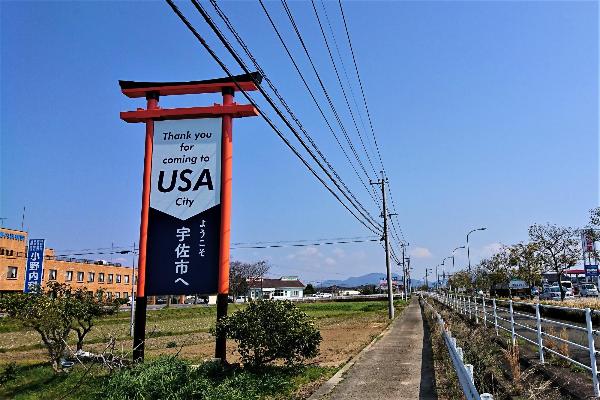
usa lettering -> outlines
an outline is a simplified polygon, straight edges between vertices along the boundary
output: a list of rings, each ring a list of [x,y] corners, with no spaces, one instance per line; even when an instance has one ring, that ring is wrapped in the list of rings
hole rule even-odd
[[[195,183],[192,186],[192,182],[188,176],[194,172],[190,169],[183,169],[182,171],[174,170],[171,172],[170,183],[165,187],[165,171],[161,170],[159,173],[158,184],[158,190],[163,193],[172,192],[177,186],[177,190],[181,192],[186,192],[190,190],[195,191],[199,190],[201,187],[206,186],[208,190],[214,190],[211,174],[209,169],[203,169]],[[178,181],[182,184],[177,185]]]

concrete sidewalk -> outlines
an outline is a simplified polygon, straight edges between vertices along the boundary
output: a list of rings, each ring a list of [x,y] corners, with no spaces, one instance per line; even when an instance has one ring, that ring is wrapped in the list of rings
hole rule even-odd
[[[343,379],[336,385],[330,393],[322,397],[323,400],[337,400],[358,399],[362,400],[379,399],[405,399],[409,400],[424,399],[436,399],[434,373],[429,333],[428,329],[424,329],[424,325],[418,300],[414,297],[410,304],[400,317],[393,322],[390,330],[369,348],[363,351],[352,367],[343,375]]]

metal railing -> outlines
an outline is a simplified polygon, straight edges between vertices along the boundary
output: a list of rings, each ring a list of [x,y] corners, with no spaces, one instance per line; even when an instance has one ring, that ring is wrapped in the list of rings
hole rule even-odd
[[[592,322],[593,311],[588,308],[582,309],[547,305],[536,303],[515,302],[511,300],[503,300],[481,296],[475,297],[444,293],[432,295],[439,301],[454,310],[479,324],[483,323],[485,327],[493,325],[497,336],[501,330],[507,332],[510,336],[513,346],[520,339],[534,346],[537,350],[540,364],[545,364],[545,353],[554,355],[590,372],[592,379],[594,394],[596,398],[600,397],[600,389],[596,359],[599,353],[595,348],[595,336],[600,336],[600,331],[593,329]],[[541,317],[543,309],[555,309],[577,313],[582,311],[585,315],[585,324],[578,325]],[[525,308],[535,308],[535,314],[526,312],[514,311],[515,305]],[[565,333],[559,336],[553,330],[558,327]],[[566,354],[561,353],[561,347],[557,343],[563,344],[562,348]]]
[[[463,349],[457,345],[457,341],[448,330],[444,321],[440,315],[424,298],[423,303],[430,309],[436,318],[447,348],[462,390],[467,400],[493,400],[492,394],[484,393],[480,395],[475,386],[473,368],[473,364],[464,364]]]

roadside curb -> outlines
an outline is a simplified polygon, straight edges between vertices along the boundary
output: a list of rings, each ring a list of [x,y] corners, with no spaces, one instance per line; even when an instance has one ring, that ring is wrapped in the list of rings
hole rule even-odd
[[[368,344],[356,355],[350,359],[347,363],[328,380],[323,383],[307,400],[319,400],[328,395],[344,378],[344,374],[378,341],[389,333],[394,323],[401,318],[404,311],[408,306],[408,304],[402,311],[402,313],[389,323],[387,327]]]

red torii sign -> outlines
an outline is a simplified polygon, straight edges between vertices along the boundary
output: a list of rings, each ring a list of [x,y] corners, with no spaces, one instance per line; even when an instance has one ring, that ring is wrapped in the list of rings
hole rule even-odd
[[[253,105],[238,105],[233,100],[235,91],[255,91],[262,78],[257,72],[228,78],[185,82],[147,82],[119,81],[122,93],[131,98],[146,97],[148,108],[122,112],[120,118],[129,123],[145,122],[146,128],[138,273],[134,329],[133,360],[143,360],[145,335],[147,295],[166,294],[195,294],[199,288],[213,287],[215,278],[209,273],[214,263],[217,283],[217,320],[227,314],[227,300],[229,289],[229,270],[232,162],[232,119],[259,115]],[[224,103],[203,107],[164,109],[158,106],[160,96],[211,93],[221,92]],[[216,342],[215,357],[226,360],[225,336],[218,336]],[[155,122],[170,130],[155,135]],[[158,161],[162,161],[171,171],[153,171],[153,155],[156,169],[163,168]],[[211,228],[218,228],[218,238],[205,237]],[[198,149],[208,149],[221,154],[197,154]],[[220,133],[214,125],[220,121]],[[194,132],[195,124],[201,127]],[[187,194],[190,190],[194,191],[192,196]],[[155,143],[158,147],[154,155]]]

